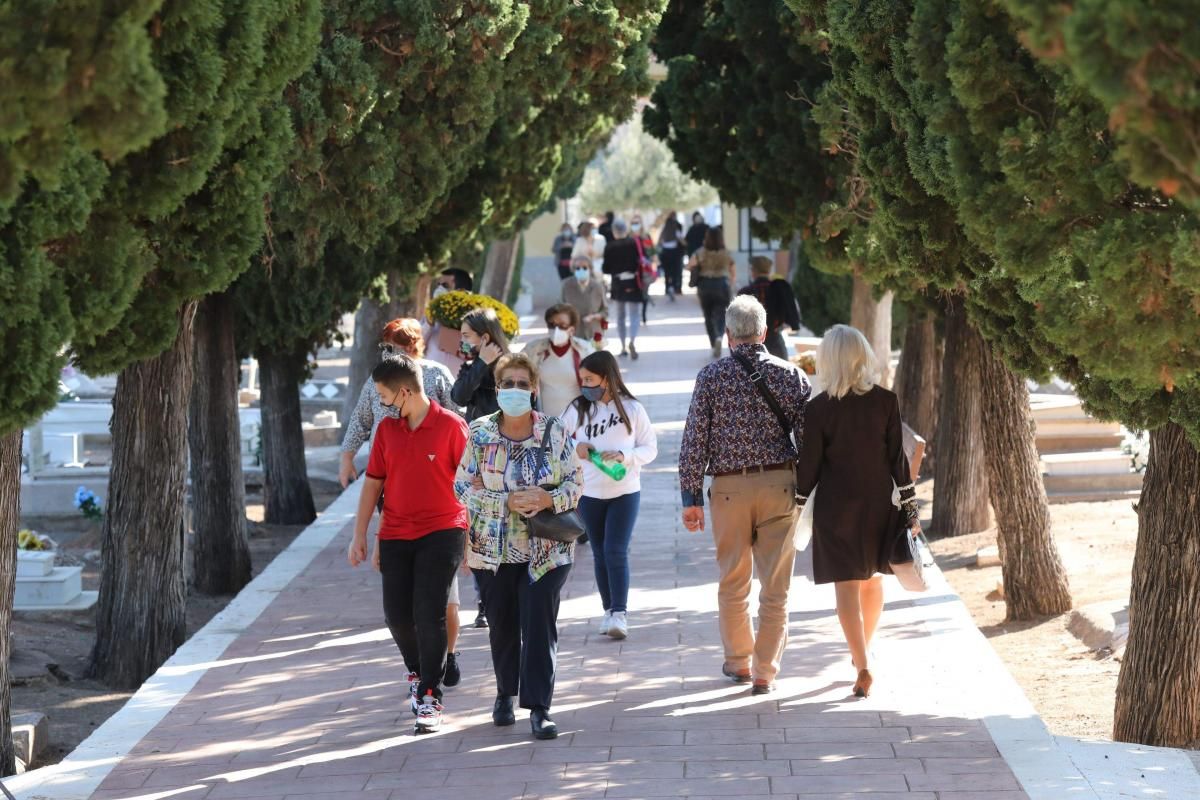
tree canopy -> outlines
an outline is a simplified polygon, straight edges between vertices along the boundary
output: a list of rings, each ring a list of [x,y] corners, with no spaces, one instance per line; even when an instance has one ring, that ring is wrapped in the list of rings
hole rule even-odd
[[[582,206],[591,214],[614,208],[647,209],[695,208],[716,202],[718,197],[715,189],[686,175],[675,162],[673,154],[664,142],[646,133],[638,117],[616,131],[611,141],[587,167],[579,193]]]

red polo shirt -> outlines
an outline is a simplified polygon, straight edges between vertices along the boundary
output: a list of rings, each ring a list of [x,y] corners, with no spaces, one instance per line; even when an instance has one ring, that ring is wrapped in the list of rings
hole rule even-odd
[[[366,475],[384,482],[382,520],[378,538],[414,540],[434,532],[456,528],[467,529],[469,525],[467,510],[457,499],[453,486],[455,474],[468,440],[468,426],[461,417],[432,402],[428,415],[414,431],[404,419],[387,417],[381,421],[375,433]]]

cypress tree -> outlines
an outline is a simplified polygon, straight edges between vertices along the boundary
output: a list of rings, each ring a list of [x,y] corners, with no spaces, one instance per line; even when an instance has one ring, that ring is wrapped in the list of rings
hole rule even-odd
[[[1131,631],[1117,692],[1115,738],[1157,745],[1188,746],[1200,738],[1200,647],[1191,610],[1200,598],[1200,523],[1196,514],[1200,468],[1200,359],[1192,345],[1200,336],[1200,253],[1197,219],[1183,175],[1164,181],[1163,167],[1148,152],[1171,153],[1169,130],[1186,136],[1186,90],[1159,54],[1170,54],[1182,40],[1162,27],[1166,12],[1129,16],[1108,4],[1091,4],[1079,20],[1065,7],[1061,28],[1077,53],[1081,34],[1097,40],[1098,52],[1123,51],[1100,72],[1092,54],[1070,69],[1070,50],[1049,48],[1050,63],[1040,62],[1021,42],[1044,43],[1047,28],[1026,31],[1000,7],[981,3],[920,1],[909,32],[912,96],[921,100],[930,133],[927,153],[942,153],[940,191],[952,199],[967,230],[997,261],[976,311],[986,335],[1013,360],[1034,369],[1051,368],[1071,381],[1094,413],[1151,431],[1151,459],[1138,508],[1139,534],[1131,597]],[[1134,123],[1121,112],[1122,103],[1136,105],[1149,117]]]
[[[964,298],[972,310],[999,282],[994,256],[973,239],[960,219],[958,206],[939,186],[942,151],[927,145],[939,129],[922,115],[933,92],[912,82],[910,62],[903,47],[906,33],[939,28],[936,18],[914,22],[914,4],[875,2],[866,11],[853,2],[794,3],[816,29],[827,31],[836,97],[847,105],[857,124],[857,157],[875,204],[871,230],[895,255],[887,261],[921,280],[958,294],[963,299],[952,299],[947,320],[946,362],[942,378],[946,391],[938,417],[943,430],[958,433],[946,424],[966,413],[979,414],[984,447],[958,440],[952,448],[944,435],[939,437],[935,492],[953,482],[962,465],[946,463],[956,455],[980,454],[985,462],[989,488],[997,519],[998,537],[1006,555],[1004,574],[1007,612],[1011,619],[1067,611],[1071,601],[1065,573],[1051,536],[1047,500],[1039,469],[1028,396],[1023,383],[980,339],[980,320],[971,321],[962,305]],[[1010,327],[1026,307],[1018,300],[996,310],[997,320]],[[969,406],[952,402],[975,394]],[[935,495],[935,521],[942,510]]]
[[[185,585],[183,568],[187,401],[192,381],[192,326],[198,299],[229,284],[246,266],[264,231],[263,196],[280,168],[293,133],[279,98],[286,83],[305,68],[315,49],[317,0],[275,0],[247,5],[236,1],[199,3],[169,0],[151,20],[152,62],[166,83],[167,132],[141,150],[114,163],[109,181],[85,229],[62,248],[65,268],[89,272],[102,260],[119,269],[141,268],[146,277],[110,330],[80,329],[71,342],[80,362],[92,372],[119,371],[113,418],[113,456],[103,536],[101,582],[92,673],[111,685],[132,689],[143,681],[183,642]],[[115,240],[129,242],[121,251],[111,247]]]
[[[0,777],[15,773],[15,753],[11,736],[9,656],[20,494],[22,428],[56,402],[64,347],[81,327],[103,328],[136,288],[143,273],[103,262],[84,272],[67,269],[59,258],[62,247],[83,229],[109,178],[108,161],[118,159],[159,135],[165,123],[164,84],[150,57],[151,36],[146,24],[162,2],[125,3],[120,10],[71,2],[14,2],[0,7],[0,156],[0,345],[6,357],[0,362]]]

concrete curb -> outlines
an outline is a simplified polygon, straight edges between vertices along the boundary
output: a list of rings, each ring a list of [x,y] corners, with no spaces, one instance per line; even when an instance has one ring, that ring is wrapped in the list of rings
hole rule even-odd
[[[181,701],[227,648],[355,517],[361,481],[346,490],[213,619],[192,637],[115,713],[60,763],[5,780],[6,786],[21,800],[87,800],[118,762]]]

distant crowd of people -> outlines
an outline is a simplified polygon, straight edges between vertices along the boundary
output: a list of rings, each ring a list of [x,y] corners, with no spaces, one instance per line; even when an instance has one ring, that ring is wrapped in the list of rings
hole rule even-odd
[[[590,545],[601,608],[599,634],[617,639],[629,637],[630,550],[640,507],[642,469],[658,457],[658,441],[649,415],[625,383],[620,358],[639,359],[636,341],[652,282],[661,270],[668,298],[680,297],[685,264],[702,307],[713,360],[697,376],[678,460],[684,527],[704,531],[706,475],[720,580],[718,592],[724,675],[762,695],[774,691],[787,636],[787,601],[795,555],[793,539],[798,517],[814,491],[813,557],[816,582],[835,584],[839,616],[855,670],[855,695],[871,691],[870,644],[882,611],[881,573],[889,571],[884,552],[899,528],[919,530],[895,395],[876,385],[877,364],[865,337],[851,327],[834,326],[816,351],[823,391],[815,397],[804,373],[788,361],[783,331],[801,327],[795,296],[765,256],[750,259],[751,280],[734,295],[738,269],[718,226],[708,227],[697,214],[686,233],[671,212],[654,240],[637,216],[564,227],[554,243],[561,279],[561,301],[545,310],[546,333],[515,353],[493,309],[477,308],[463,316],[457,354],[435,348],[436,331],[412,319],[393,320],[381,331],[381,355],[346,430],[340,475],[343,486],[358,478],[353,456],[369,438],[371,449],[348,558],[352,566],[370,562],[382,573],[384,618],[408,670],[409,700],[418,734],[440,729],[444,689],[462,680],[458,657],[460,572],[473,578],[477,627],[487,628],[497,689],[492,721],[500,727],[515,724],[514,700],[530,712],[531,732],[541,740],[558,735],[551,711],[555,684],[560,597],[581,543]],[[471,288],[471,277],[460,270],[447,270],[436,281],[434,293]],[[754,573],[761,583],[757,632],[749,619],[749,591]],[[605,348],[609,310],[617,314],[618,355]],[[368,531],[376,511],[381,518],[369,553]]]

